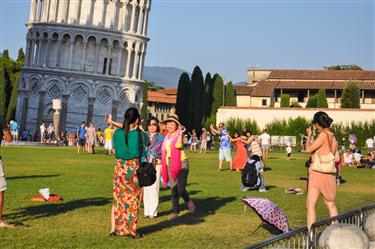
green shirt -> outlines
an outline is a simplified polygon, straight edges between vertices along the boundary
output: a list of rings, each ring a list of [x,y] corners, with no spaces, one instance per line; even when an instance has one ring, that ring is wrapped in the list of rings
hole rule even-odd
[[[139,149],[138,136],[138,130],[135,130],[129,131],[128,136],[128,145],[126,145],[125,139],[125,135],[123,129],[116,129],[113,136],[113,146],[115,150],[115,158],[118,159],[126,160],[135,159],[139,157],[139,152],[138,154]],[[143,139],[143,151],[142,156],[145,154],[146,150],[146,144],[147,146],[149,140],[147,134],[141,131],[141,135]]]

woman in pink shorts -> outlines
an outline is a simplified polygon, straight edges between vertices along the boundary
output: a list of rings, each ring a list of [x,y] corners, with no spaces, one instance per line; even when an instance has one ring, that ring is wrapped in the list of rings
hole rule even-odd
[[[321,194],[324,198],[324,202],[329,211],[330,218],[337,215],[337,210],[335,202],[336,190],[336,177],[334,173],[323,173],[313,170],[310,166],[309,174],[307,200],[307,226],[310,231],[311,226],[316,220],[316,204]],[[338,151],[338,143],[333,133],[331,132],[330,127],[333,120],[324,112],[316,112],[313,119],[313,124],[319,134],[316,140],[312,143],[312,128],[307,128],[307,137],[306,152],[312,153],[312,161],[314,161],[315,155],[314,155],[317,151],[321,155],[328,155],[331,151],[335,156],[335,161],[337,162],[341,160]]]

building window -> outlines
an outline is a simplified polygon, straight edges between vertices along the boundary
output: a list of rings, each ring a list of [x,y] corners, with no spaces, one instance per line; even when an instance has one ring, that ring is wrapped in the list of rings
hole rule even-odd
[[[267,106],[267,99],[262,99],[262,106]]]
[[[164,119],[164,114],[161,114],[161,121],[165,120]]]
[[[103,69],[102,74],[104,75],[106,74],[107,64],[108,58],[104,58]],[[111,74],[112,66],[112,58],[110,58],[109,64],[109,68],[108,73]]]

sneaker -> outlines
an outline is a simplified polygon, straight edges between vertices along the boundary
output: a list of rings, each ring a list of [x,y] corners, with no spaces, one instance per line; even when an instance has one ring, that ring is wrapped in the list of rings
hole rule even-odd
[[[194,212],[196,208],[195,203],[194,205],[193,201],[190,200],[188,203],[188,208],[190,212]]]
[[[241,191],[244,192],[248,191],[250,189],[247,187],[241,187]]]
[[[259,192],[269,192],[264,188],[260,189],[259,188]]]

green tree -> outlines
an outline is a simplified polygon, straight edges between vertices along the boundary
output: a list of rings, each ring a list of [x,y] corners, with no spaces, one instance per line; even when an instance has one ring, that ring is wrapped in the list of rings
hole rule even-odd
[[[18,60],[18,62],[22,62],[22,64],[23,64],[25,56],[24,52],[22,48],[20,48],[18,52],[17,62]]]
[[[4,49],[6,50],[3,50],[2,56],[4,57],[2,58],[9,59],[10,59],[9,54],[9,53],[8,49]]]
[[[317,108],[328,108],[328,104],[327,100],[326,93],[325,89],[320,89],[317,94],[316,97],[317,95]]]
[[[333,66],[324,66],[324,69],[327,70],[363,70],[362,68],[356,65],[335,65]]]
[[[301,104],[300,106],[298,102],[292,102],[290,106],[290,107],[295,108],[302,108]]]
[[[225,98],[225,106],[236,106],[236,99],[234,87],[232,82],[229,82],[226,87]]]
[[[213,124],[215,125],[216,123],[216,115],[219,108],[219,107],[223,105],[223,99],[224,83],[222,78],[219,74],[215,74],[212,81],[213,83],[212,87],[213,91],[212,104],[211,106],[210,117],[206,122],[206,126],[212,123]]]
[[[0,114],[5,115],[6,110],[5,107],[5,73],[4,62],[4,58],[2,57],[0,57]]]
[[[189,127],[190,125],[189,118],[188,120],[189,103],[191,87],[190,78],[188,74],[186,73],[182,73],[179,80],[177,92],[176,109],[176,113],[179,117],[180,121],[185,127]]]
[[[189,103],[189,113],[190,125],[189,130],[194,129],[196,130],[198,134],[200,134],[202,125],[203,111],[202,104],[203,106],[204,88],[204,82],[203,75],[201,69],[197,66],[196,66],[193,71],[191,81],[191,87]]]
[[[317,96],[315,95],[310,95],[307,102],[306,107],[307,108],[317,108]]]
[[[202,126],[204,126],[207,128],[205,125],[206,120],[209,118],[210,114],[212,99],[212,78],[210,73],[207,73],[205,79],[203,98],[202,110],[203,110]]]
[[[282,94],[281,96],[281,100],[280,107],[289,107],[290,105],[290,98],[289,94]]]
[[[341,97],[341,108],[346,108],[359,109],[360,107],[360,90],[356,82],[351,80],[350,80],[346,82],[345,85],[342,96]]]
[[[148,112],[148,83],[146,80],[143,86],[143,96],[142,101],[141,114],[141,118],[143,121],[142,125],[145,130],[147,129],[147,123],[149,110]]]

